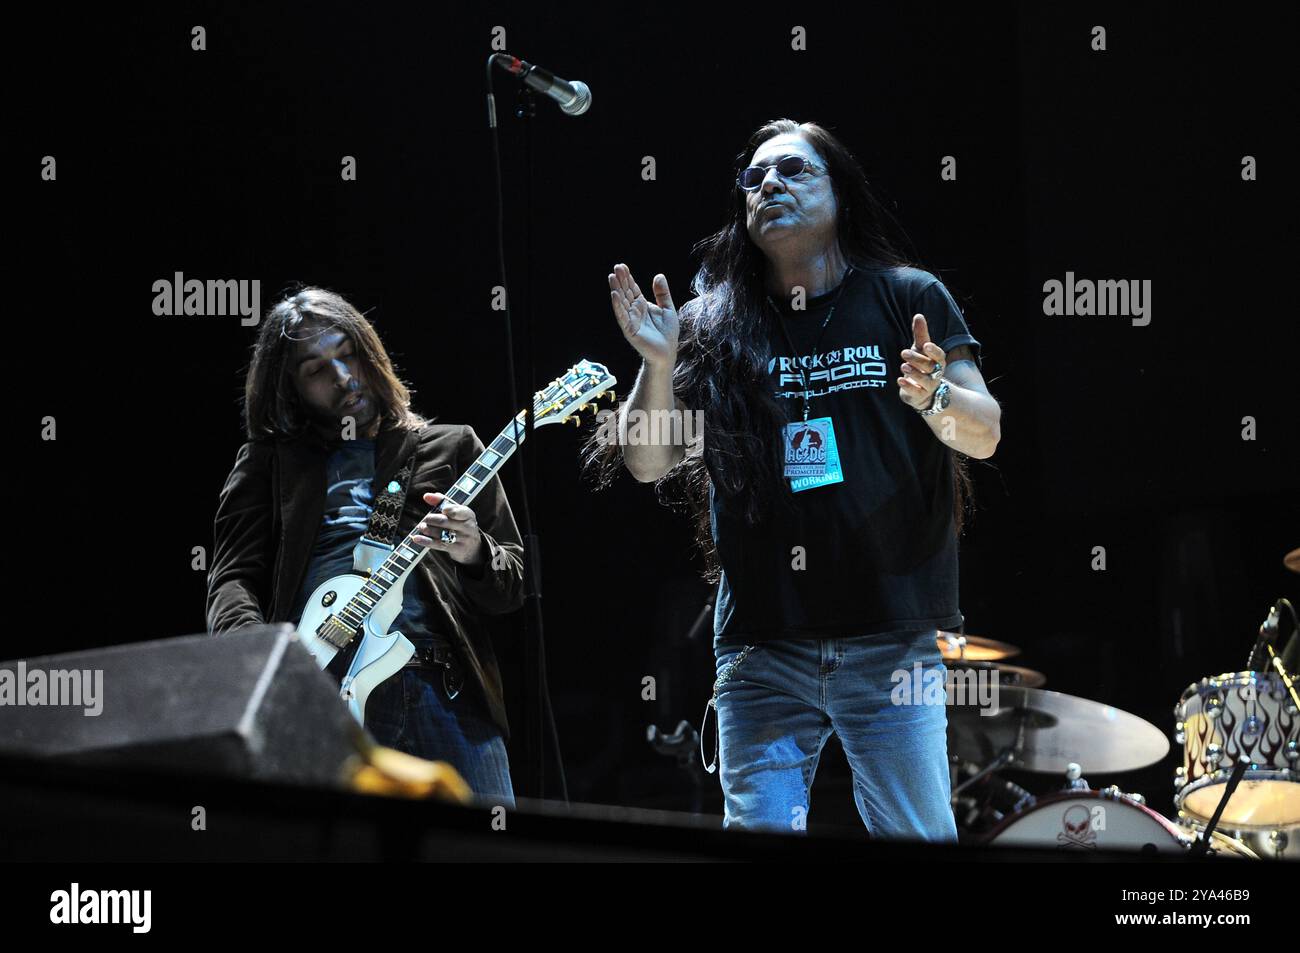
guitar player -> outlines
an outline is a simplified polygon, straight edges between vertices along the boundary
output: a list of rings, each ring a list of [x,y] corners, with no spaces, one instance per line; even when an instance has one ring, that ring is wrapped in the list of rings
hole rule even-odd
[[[207,626],[215,634],[262,622],[299,622],[309,595],[326,579],[353,570],[353,550],[363,534],[374,535],[376,504],[397,514],[397,537],[420,524],[414,542],[433,551],[419,562],[404,591],[401,611],[392,625],[417,647],[406,667],[373,690],[366,705],[365,725],[379,743],[422,758],[450,762],[479,798],[513,807],[513,792],[505,743],[508,732],[500,672],[482,616],[512,612],[523,603],[522,542],[499,478],[493,478],[473,501],[473,508],[447,503],[440,514],[428,513],[484,448],[470,426],[430,423],[410,409],[410,397],[372,324],[352,305],[333,291],[308,287],[274,304],[262,323],[245,382],[244,420],[247,437],[221,492],[214,522],[214,551],[207,592]],[[411,461],[406,488],[395,479]]]

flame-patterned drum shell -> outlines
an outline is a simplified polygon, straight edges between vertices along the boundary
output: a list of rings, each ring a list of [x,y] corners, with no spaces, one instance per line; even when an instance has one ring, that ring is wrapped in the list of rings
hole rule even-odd
[[[1300,715],[1280,676],[1272,673],[1235,672],[1202,679],[1185,690],[1176,709],[1184,751],[1182,768],[1176,780],[1178,809],[1197,819],[1208,820],[1217,808],[1233,766],[1240,757],[1251,763],[1219,822],[1225,828],[1248,830],[1273,828],[1300,822],[1300,766],[1297,762],[1297,746],[1300,742]]]

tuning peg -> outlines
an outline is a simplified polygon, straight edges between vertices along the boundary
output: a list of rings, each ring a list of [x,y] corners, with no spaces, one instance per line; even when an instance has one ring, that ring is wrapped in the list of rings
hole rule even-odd
[[[566,422],[572,420],[575,425],[580,428],[582,423],[581,418],[576,414],[566,418]]]

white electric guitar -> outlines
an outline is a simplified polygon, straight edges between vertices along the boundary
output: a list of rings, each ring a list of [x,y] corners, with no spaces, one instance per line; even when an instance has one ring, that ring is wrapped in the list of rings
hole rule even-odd
[[[428,550],[412,541],[414,530],[390,548],[367,540],[365,572],[345,573],[326,580],[311,594],[296,631],[320,666],[340,681],[340,694],[355,719],[364,725],[366,700],[375,687],[399,671],[414,654],[414,645],[399,632],[390,632],[388,628],[402,609],[404,583]],[[604,366],[583,360],[534,396],[532,415],[534,426],[578,420],[578,413],[603,394],[616,399],[610,388],[617,382]],[[430,512],[437,513],[446,502],[467,506],[508,460],[525,437],[526,413],[521,410],[446,493],[444,502]]]

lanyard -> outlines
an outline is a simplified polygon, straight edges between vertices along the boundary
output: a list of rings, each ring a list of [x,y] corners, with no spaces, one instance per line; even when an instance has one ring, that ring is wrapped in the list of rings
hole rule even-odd
[[[806,423],[809,418],[810,397],[807,373],[784,324],[784,318],[770,296],[767,300],[777,315],[777,323],[800,371],[803,393],[803,419]],[[810,358],[814,364],[826,329],[838,305],[853,270],[849,265],[841,282],[830,310],[823,322]]]

